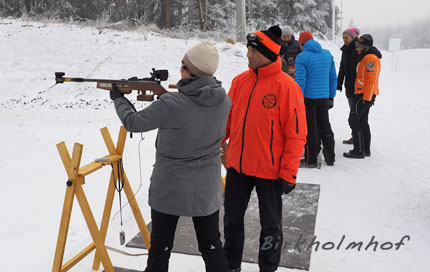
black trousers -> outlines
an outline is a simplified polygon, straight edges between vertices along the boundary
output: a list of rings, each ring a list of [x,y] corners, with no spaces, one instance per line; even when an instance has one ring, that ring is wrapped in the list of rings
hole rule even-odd
[[[179,216],[165,214],[151,209],[152,226],[151,239],[151,245],[148,256],[146,272],[167,272],[176,229]],[[227,272],[227,264],[225,255],[220,238],[219,225],[219,211],[207,216],[193,217],[193,222],[197,237],[199,250],[204,260],[207,272]]]
[[[355,106],[355,100],[356,100],[354,96],[350,97],[347,98],[349,107],[350,109],[350,115],[352,111]],[[352,128],[350,125],[351,131],[351,136],[352,134]]]
[[[329,119],[328,107],[329,99],[313,99],[305,98],[306,115],[308,132],[307,138],[307,142],[305,146],[305,159],[308,164],[313,164],[317,163],[317,157],[320,151],[320,143],[322,140],[323,148],[323,153],[324,157],[327,162],[335,162],[335,156],[334,149],[335,145],[334,136]]]
[[[282,243],[283,239],[282,228],[282,199],[281,184],[276,180],[271,180],[263,179],[239,173],[234,168],[229,168],[227,171],[225,193],[225,198],[224,207],[225,211],[224,222],[225,251],[229,268],[233,269],[241,266],[242,257],[244,245],[244,217],[253,188],[255,187],[258,197],[260,218],[261,230],[259,240],[260,246],[258,260],[260,271],[269,272],[275,271],[279,266]]]
[[[350,127],[352,128],[352,132],[354,140],[354,151],[361,153],[366,151],[370,151],[371,136],[370,127],[368,121],[368,117],[370,108],[374,103],[376,96],[374,95],[371,101],[364,102],[361,94],[355,96],[354,106],[350,113],[349,120]]]

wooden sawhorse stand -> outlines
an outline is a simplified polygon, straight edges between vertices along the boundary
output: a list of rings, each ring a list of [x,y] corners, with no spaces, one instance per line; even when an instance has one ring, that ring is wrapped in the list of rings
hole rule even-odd
[[[64,142],[57,144],[57,148],[68,176],[66,192],[63,207],[52,272],[62,272],[67,271],[80,261],[96,248],[96,252],[92,269],[99,270],[101,261],[106,272],[114,272],[114,269],[104,244],[112,208],[115,191],[115,178],[123,170],[124,182],[124,190],[146,246],[149,250],[150,244],[150,236],[128,180],[123,169],[119,169],[122,164],[114,163],[122,159],[127,132],[125,128],[121,126],[116,148],[106,127],[100,130],[109,153],[106,157],[106,162],[93,162],[80,168],[83,145],[78,143],[74,144],[72,157],[71,158]],[[106,165],[112,165],[113,169],[110,179],[101,225],[99,230],[82,187],[85,182],[85,176],[86,176],[101,168]],[[63,265],[63,259],[69,226],[73,204],[75,195],[80,206],[92,238],[93,242],[74,257]]]

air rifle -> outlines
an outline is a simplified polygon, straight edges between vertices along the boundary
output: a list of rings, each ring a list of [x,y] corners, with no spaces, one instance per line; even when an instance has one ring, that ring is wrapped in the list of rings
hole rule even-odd
[[[56,80],[56,84],[67,82],[97,82],[97,88],[112,91],[112,84],[116,84],[120,92],[126,94],[130,94],[134,89],[139,91],[137,98],[138,101],[153,101],[156,95],[158,99],[158,97],[168,92],[159,82],[167,80],[168,76],[168,70],[155,70],[153,67],[151,77],[139,79],[137,77],[133,77],[127,80],[123,79],[120,80],[102,79],[74,78],[64,77],[65,73],[63,72],[56,72],[55,75]]]

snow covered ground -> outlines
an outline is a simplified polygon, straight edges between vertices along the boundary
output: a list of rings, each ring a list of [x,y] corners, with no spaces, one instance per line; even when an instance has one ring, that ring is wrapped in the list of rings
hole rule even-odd
[[[107,93],[88,83],[68,83],[50,88],[54,83],[54,72],[66,72],[66,76],[78,77],[109,78],[147,77],[152,68],[170,70],[169,83],[175,83],[179,78],[180,62],[186,50],[200,41],[196,39],[183,40],[167,38],[155,33],[141,31],[124,32],[65,24],[25,23],[21,21],[2,19],[0,23],[0,167],[2,188],[0,192],[0,271],[50,271],[52,266],[65,189],[66,175],[56,148],[57,143],[65,141],[70,151],[75,141],[84,144],[82,166],[108,153],[98,129],[107,126],[116,142],[120,124]],[[300,169],[297,182],[321,184],[321,192],[315,233],[321,244],[312,254],[310,271],[408,271],[421,272],[430,271],[428,256],[430,249],[430,161],[430,137],[428,77],[430,73],[430,49],[403,51],[399,52],[399,72],[391,73],[391,53],[383,52],[380,94],[370,114],[370,123],[372,130],[372,156],[363,160],[348,160],[341,155],[351,147],[342,144],[342,140],[351,136],[347,122],[348,108],[344,93],[338,93],[330,116],[335,134],[337,159],[334,168],[323,165],[321,170]],[[244,45],[215,42],[221,56],[220,65],[216,75],[228,90],[233,77],[247,68],[246,49]],[[140,150],[142,161],[142,188],[136,196],[145,219],[149,223],[150,215],[147,200],[148,181],[154,160],[154,146],[155,132],[145,133]],[[110,169],[106,167],[87,178],[84,188],[96,219],[101,220]],[[90,243],[91,239],[77,202],[75,202],[66,249],[65,260],[73,256]],[[140,135],[135,134],[132,139],[127,138],[124,159],[125,169],[135,191],[139,186],[138,146]],[[204,271],[204,264],[200,257],[172,254],[170,271]],[[147,257],[125,257],[110,252],[113,265],[144,270]],[[120,217],[116,215],[111,220],[106,244],[119,248]],[[126,208],[123,215],[127,240],[131,239],[138,231],[130,210]],[[405,234],[411,237],[398,249],[381,250],[380,245],[387,242],[397,243]],[[341,43],[321,42],[334,55],[338,66]],[[75,267],[71,271],[91,271],[91,255]],[[344,235],[344,242],[340,249],[324,250],[322,244],[332,242],[337,246]],[[377,250],[365,249],[373,235],[379,243]],[[346,244],[363,241],[363,249],[346,249]],[[243,271],[258,271],[258,265],[244,264]],[[145,107],[146,103],[136,103],[137,109]],[[118,210],[118,202],[115,198],[114,213]],[[126,248],[129,253],[142,251]],[[282,268],[277,271],[293,271]],[[389,248],[389,243],[382,247]]]

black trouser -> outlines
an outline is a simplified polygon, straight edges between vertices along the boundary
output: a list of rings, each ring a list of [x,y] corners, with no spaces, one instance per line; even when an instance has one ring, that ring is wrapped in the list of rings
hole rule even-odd
[[[158,212],[152,209],[151,212],[152,225],[151,240],[151,245],[148,256],[146,272],[167,272],[177,224],[179,216],[171,215]],[[207,272],[227,272],[227,265],[225,255],[220,238],[219,225],[219,211],[207,216],[193,217],[193,222],[197,237],[199,250],[204,260]]]
[[[355,97],[353,96],[351,97],[346,98],[348,99],[348,103],[350,111],[350,113],[351,113],[355,105]],[[350,125],[351,130],[352,131],[352,127]],[[352,132],[351,132],[351,133],[352,136]]]
[[[327,162],[334,162],[335,160],[334,145],[335,147],[334,135],[329,121],[328,104],[329,99],[313,99],[305,98],[306,115],[308,132],[307,137],[307,142],[305,146],[305,159],[308,164],[313,164],[317,163],[317,159],[320,149],[320,140],[323,144],[323,153],[324,157]]]
[[[374,103],[376,96],[374,95],[371,101],[364,102],[361,94],[357,95],[356,94],[354,106],[350,113],[349,119],[349,123],[352,129],[353,138],[354,142],[354,151],[359,153],[366,152],[370,151],[371,136],[370,127],[368,123],[368,117],[370,108]]]
[[[275,271],[279,266],[282,243],[283,239],[282,228],[282,201],[281,184],[276,180],[263,179],[239,173],[231,167],[227,171],[225,193],[225,198],[224,207],[225,211],[224,222],[225,251],[229,268],[233,269],[241,266],[242,257],[244,245],[244,217],[253,188],[255,187],[258,197],[261,229],[259,240],[260,244],[258,260],[260,271],[269,272]]]

